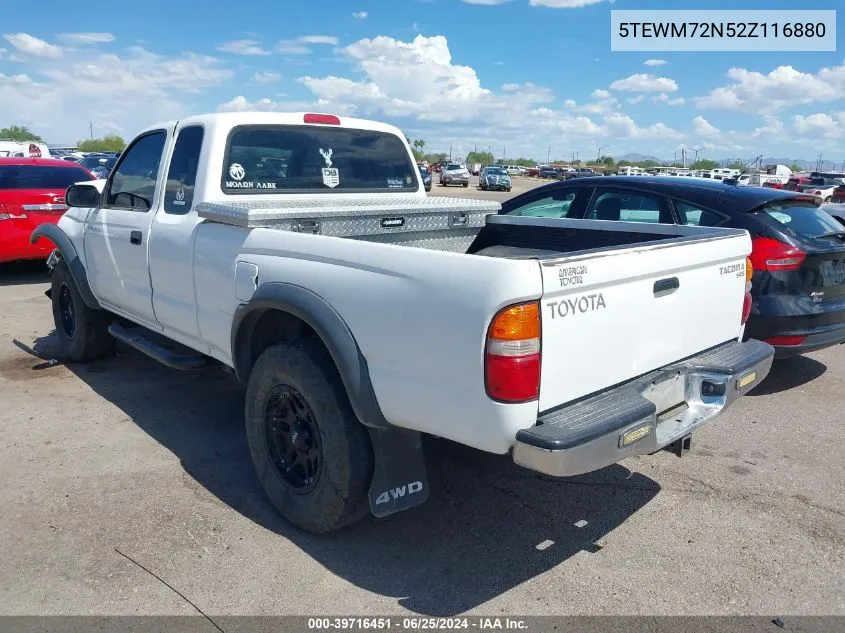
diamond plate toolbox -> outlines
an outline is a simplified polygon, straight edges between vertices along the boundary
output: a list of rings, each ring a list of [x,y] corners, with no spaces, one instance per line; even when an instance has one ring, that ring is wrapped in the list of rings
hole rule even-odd
[[[261,227],[339,237],[361,237],[401,233],[445,231],[452,229],[479,229],[485,225],[486,215],[495,214],[502,208],[496,201],[443,197],[428,197],[397,195],[364,197],[355,199],[293,198],[276,201],[259,201],[203,202],[197,206],[199,217],[211,221],[249,228]]]

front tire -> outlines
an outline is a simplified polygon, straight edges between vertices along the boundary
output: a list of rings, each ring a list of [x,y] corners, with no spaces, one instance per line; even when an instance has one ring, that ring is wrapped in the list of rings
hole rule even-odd
[[[282,516],[301,529],[313,533],[325,533],[339,529],[365,516],[369,510],[368,493],[373,471],[373,454],[367,431],[354,414],[332,358],[319,339],[274,344],[262,353],[251,372],[247,387],[245,413],[248,444],[257,475],[267,496]]]
[[[66,263],[62,259],[52,270],[51,291],[52,309],[57,337],[62,354],[77,362],[85,362],[113,354],[116,347],[116,341],[108,332],[108,326],[115,318],[106,311],[91,309],[85,304]]]

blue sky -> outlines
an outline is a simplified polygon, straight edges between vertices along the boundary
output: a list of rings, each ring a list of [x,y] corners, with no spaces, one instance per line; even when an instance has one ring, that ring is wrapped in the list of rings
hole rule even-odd
[[[27,125],[54,143],[74,142],[87,136],[90,121],[97,135],[115,131],[127,138],[156,121],[216,110],[318,110],[386,120],[402,127],[411,137],[427,140],[426,150],[460,153],[489,145],[497,156],[568,157],[611,153],[641,152],[669,158],[682,147],[700,148],[703,157],[768,155],[813,158],[820,152],[837,163],[845,160],[845,52],[801,53],[610,52],[610,9],[681,8],[675,3],[659,0],[378,0],[311,0],[307,2],[244,0],[235,4],[181,0],[110,3],[108,10],[81,10],[65,1],[19,3],[0,23],[0,126],[12,123]],[[709,2],[682,8],[768,9],[795,8],[784,0]],[[839,2],[818,0],[804,8],[836,9]]]

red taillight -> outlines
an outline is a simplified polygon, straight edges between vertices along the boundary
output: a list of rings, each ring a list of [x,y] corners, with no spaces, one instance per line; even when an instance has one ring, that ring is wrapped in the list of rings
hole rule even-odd
[[[807,255],[801,249],[771,238],[761,237],[754,237],[752,241],[752,252],[750,258],[754,269],[772,272],[777,271],[788,271],[797,270],[802,264]]]
[[[540,349],[540,319],[538,301],[511,306],[500,311],[494,318],[488,331],[485,355],[485,383],[488,396],[496,401],[512,403],[529,401],[539,398],[541,356]]]
[[[750,292],[746,292],[744,298],[742,313],[741,323],[744,324],[746,323],[750,315],[752,304],[752,297]]]
[[[797,336],[777,336],[768,338],[764,341],[775,346],[796,346],[804,343],[808,336],[795,335]]]
[[[304,115],[304,123],[309,123],[335,125],[340,125],[340,120],[338,116],[327,114],[323,114],[309,113]]]

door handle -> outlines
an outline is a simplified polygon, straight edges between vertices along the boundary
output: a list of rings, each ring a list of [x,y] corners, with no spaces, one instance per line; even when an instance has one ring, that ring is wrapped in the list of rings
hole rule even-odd
[[[656,281],[653,287],[653,291],[655,296],[667,294],[679,288],[680,285],[678,277],[673,277]]]
[[[131,231],[130,236],[130,243],[134,245],[140,245],[142,242],[142,235],[141,231]]]

